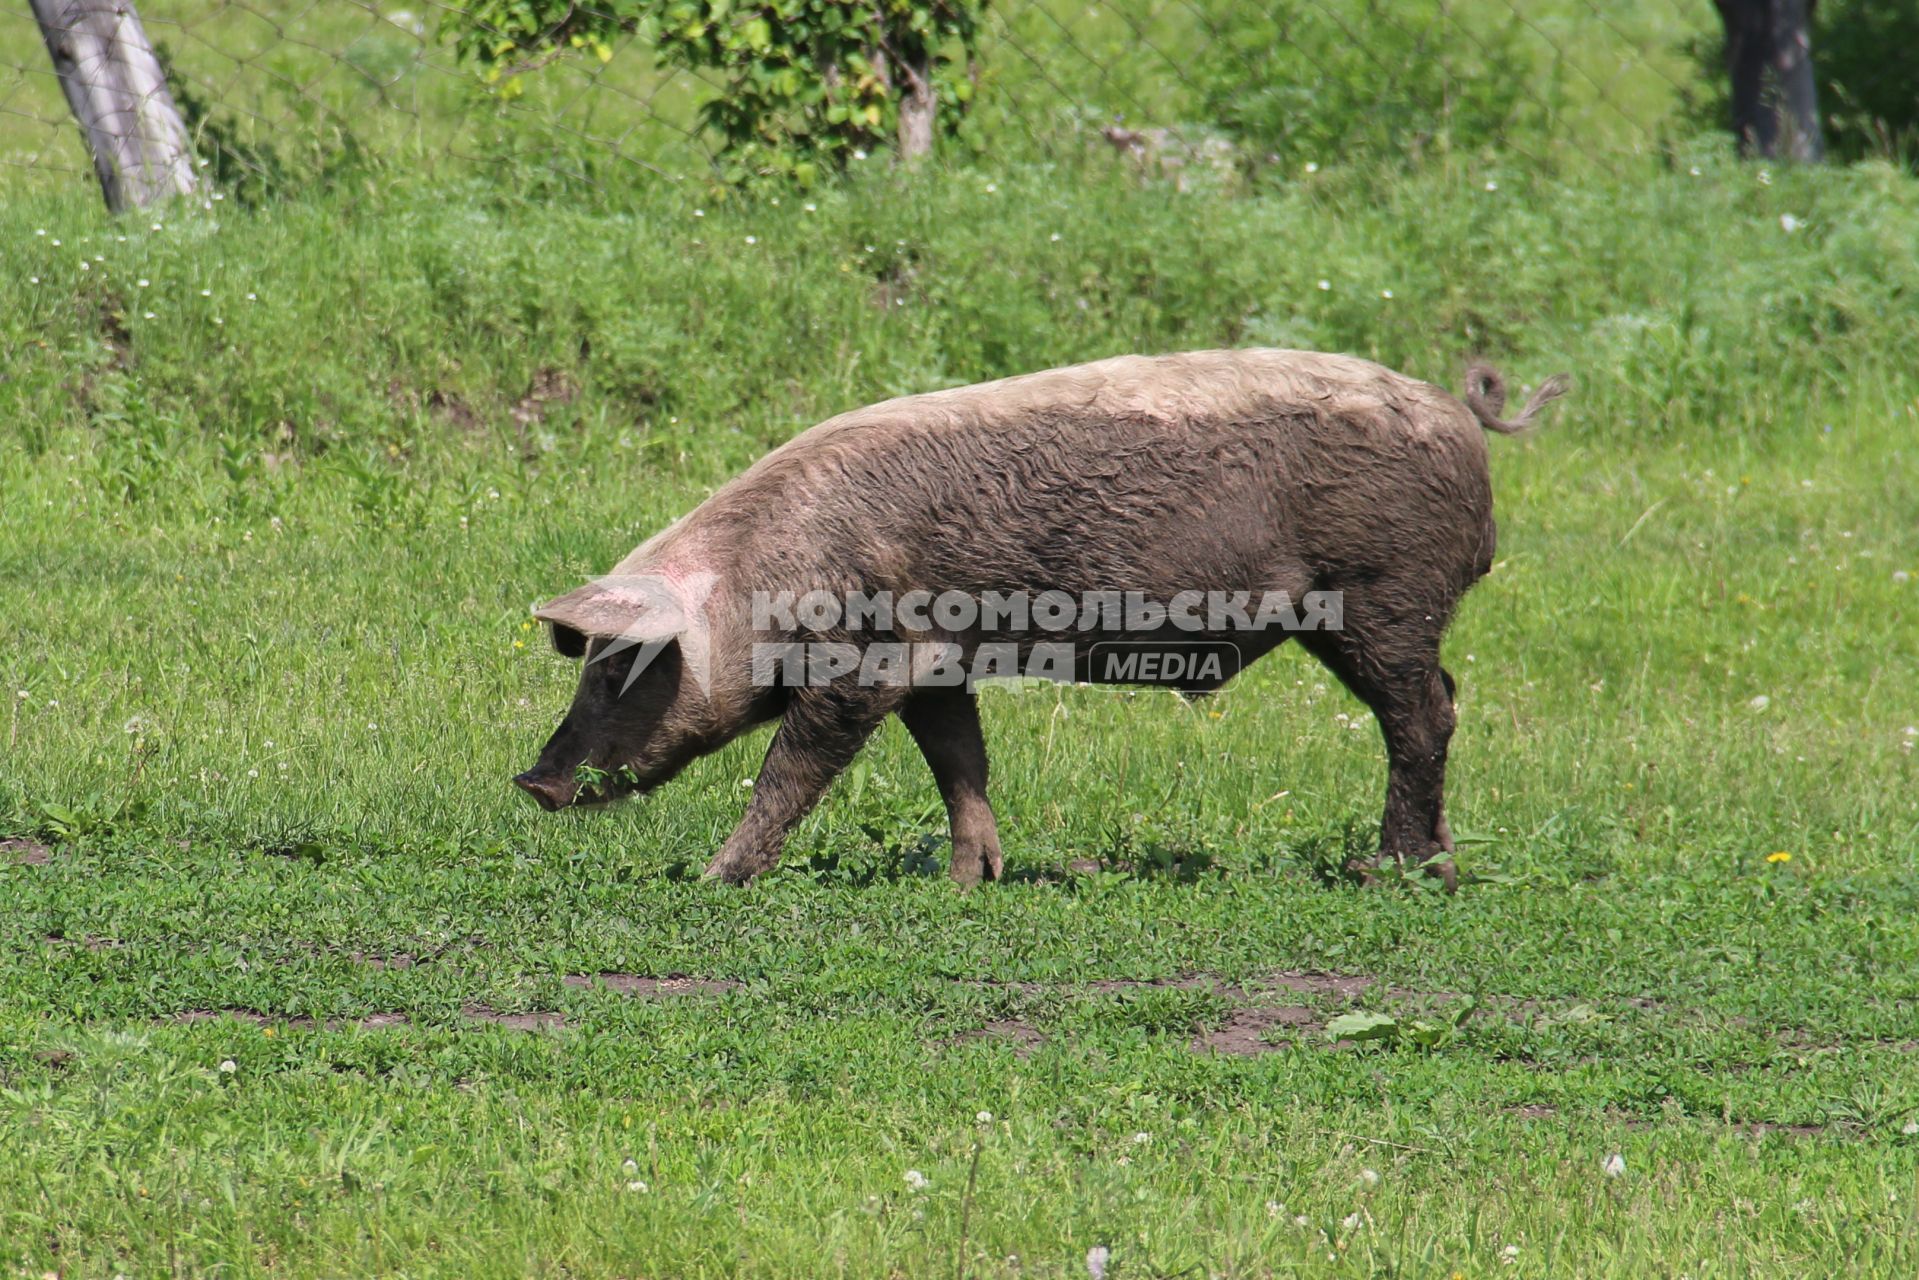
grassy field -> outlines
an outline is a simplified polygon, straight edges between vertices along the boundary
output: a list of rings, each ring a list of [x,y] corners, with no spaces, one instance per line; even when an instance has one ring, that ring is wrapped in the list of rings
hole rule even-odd
[[[7,699],[0,821],[0,1266],[26,1275],[1082,1275],[1137,1276],[1909,1276],[1919,1271],[1919,738],[1919,371],[1919,186],[1891,168],[1766,173],[1701,145],[1693,156],[1578,181],[1463,159],[1384,181],[1330,171],[1250,199],[1174,192],[1098,168],[1006,166],[718,205],[662,190],[608,207],[520,203],[489,188],[382,186],[326,200],[108,222],[79,190],[0,206],[0,667]],[[774,443],[827,414],[881,397],[1121,352],[1238,344],[1349,349],[1454,387],[1467,354],[1489,353],[1521,384],[1567,367],[1579,386],[1537,437],[1493,442],[1502,558],[1466,603],[1447,650],[1463,689],[1450,799],[1468,882],[1457,896],[1341,885],[1328,871],[1373,839],[1385,761],[1364,710],[1302,654],[1283,651],[1198,709],[1168,695],[1065,688],[989,695],[984,705],[1011,881],[963,895],[942,879],[939,800],[905,733],[890,726],[794,839],[783,869],[743,892],[695,878],[739,812],[764,736],[733,745],[640,805],[544,816],[509,788],[565,705],[575,673],[526,622],[527,607],[610,563]],[[1342,1040],[1360,1012],[1380,1038]]]

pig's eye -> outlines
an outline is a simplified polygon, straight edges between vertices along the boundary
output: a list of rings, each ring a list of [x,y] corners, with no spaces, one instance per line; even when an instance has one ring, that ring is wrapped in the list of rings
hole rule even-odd
[[[632,670],[634,663],[643,646],[631,644],[600,660],[599,664],[603,671],[603,678],[609,688],[616,693],[624,688]]]

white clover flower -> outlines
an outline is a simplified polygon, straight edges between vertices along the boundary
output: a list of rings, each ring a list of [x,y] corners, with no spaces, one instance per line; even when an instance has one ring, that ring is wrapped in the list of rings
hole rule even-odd
[[[1749,708],[1754,711],[1764,711],[1770,704],[1770,700],[1769,696],[1761,694],[1754,697],[1748,703]]]
[[[238,1069],[237,1064],[233,1059],[228,1058],[221,1061],[218,1067],[219,1072],[226,1075],[231,1075],[236,1074]]]
[[[696,218],[703,218],[705,215],[704,209],[696,208],[693,212],[693,216]]]
[[[1799,228],[1801,223],[1793,214],[1780,214],[1779,223],[1783,232],[1790,234]]]
[[[1919,1135],[1919,1120],[1913,1120],[1907,1122],[1901,1129],[1902,1134],[1909,1136]]]
[[[1498,185],[1496,181],[1492,180],[1488,180],[1484,185],[1484,189],[1488,192],[1494,192],[1498,190]]]
[[[1511,1259],[1515,1259],[1519,1256],[1521,1251],[1518,1245],[1514,1244],[1508,1244],[1502,1251],[1502,1256]]]
[[[1361,1182],[1368,1187],[1378,1186],[1382,1176],[1376,1171],[1370,1168],[1363,1168],[1359,1176]]]
[[[150,281],[146,278],[139,278],[136,283],[137,287],[142,288],[146,288],[150,286]]]
[[[1363,1222],[1362,1214],[1355,1212],[1343,1219],[1341,1225],[1343,1230],[1351,1232],[1361,1226]]]
[[[976,1122],[981,1125],[988,1125],[992,1123],[994,1118],[993,1113],[987,1110],[982,1109],[976,1113]]]
[[[1135,1145],[1143,1145],[1149,1143],[1151,1139],[1151,1135],[1144,1131],[1137,1131],[1132,1136],[1132,1140]]]
[[[1104,1280],[1111,1252],[1107,1246],[1101,1245],[1088,1249],[1085,1259],[1090,1280]]]
[[[1269,1217],[1279,1217],[1285,1213],[1285,1208],[1284,1204],[1275,1200],[1268,1200],[1265,1204],[1265,1210]]]
[[[920,1171],[916,1169],[908,1169],[904,1175],[904,1180],[909,1189],[916,1192],[924,1191],[930,1184],[930,1180]]]
[[[1607,1156],[1601,1166],[1604,1176],[1616,1179],[1622,1177],[1626,1171],[1626,1166],[1622,1153],[1615,1152]]]
[[[642,1180],[631,1180],[626,1185],[627,1192],[642,1194],[648,1193],[650,1189],[648,1184]]]
[[[1304,166],[1304,171],[1308,174],[1313,174],[1318,172],[1320,167],[1317,162],[1309,161]]]

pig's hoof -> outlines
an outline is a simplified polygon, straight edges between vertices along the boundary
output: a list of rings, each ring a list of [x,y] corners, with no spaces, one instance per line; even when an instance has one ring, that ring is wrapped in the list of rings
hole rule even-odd
[[[1360,884],[1369,887],[1391,884],[1408,887],[1407,878],[1416,871],[1441,882],[1444,891],[1450,895],[1457,892],[1457,870],[1451,857],[1439,853],[1426,860],[1398,859],[1386,854],[1381,854],[1370,860],[1355,858],[1345,864],[1345,872]]]
[[[757,873],[756,868],[722,857],[716,857],[704,871],[705,878],[718,880],[731,885],[740,886],[749,883]]]
[[[1003,877],[1003,855],[997,848],[973,849],[956,848],[953,853],[949,870],[950,878],[963,887],[969,888],[983,881],[997,881]]]

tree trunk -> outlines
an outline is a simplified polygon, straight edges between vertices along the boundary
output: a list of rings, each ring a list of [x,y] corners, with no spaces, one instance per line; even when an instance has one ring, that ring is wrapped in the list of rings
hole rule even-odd
[[[1810,24],[1816,0],[1715,0],[1726,30],[1727,61],[1731,79],[1732,122],[1742,154],[1816,162],[1824,155],[1811,53]]]
[[[171,195],[192,193],[198,183],[189,138],[131,0],[31,0],[31,4],[71,109],[84,131],[106,202],[113,211],[146,206]]]
[[[901,159],[908,164],[913,164],[932,152],[937,109],[929,59],[918,66],[902,59],[900,68],[906,83],[899,107],[898,138]]]

